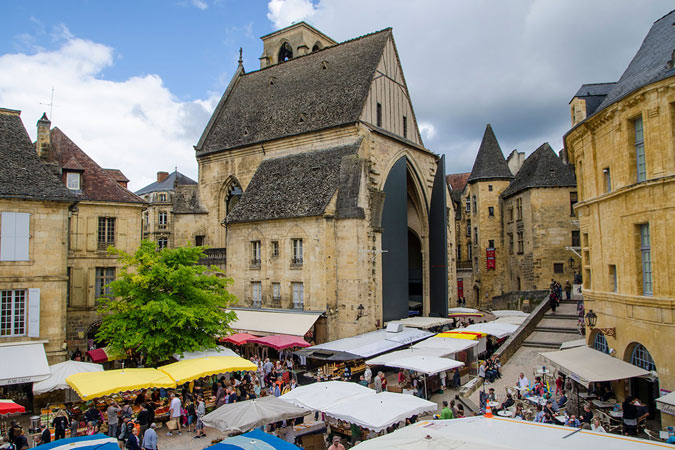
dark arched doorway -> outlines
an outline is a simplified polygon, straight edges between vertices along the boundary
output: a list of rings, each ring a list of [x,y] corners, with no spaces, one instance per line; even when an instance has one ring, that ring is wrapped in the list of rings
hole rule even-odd
[[[408,232],[408,299],[410,309],[414,311],[420,311],[423,300],[423,267],[422,242],[415,232],[409,229]]]
[[[634,397],[638,398],[643,404],[647,405],[650,420],[653,419],[658,421],[658,428],[660,428],[660,416],[656,407],[655,399],[660,396],[658,376],[653,376],[644,377],[635,377],[630,379],[630,394]],[[627,347],[626,360],[632,364],[656,375],[657,368],[653,359],[646,347],[639,343],[634,343]]]

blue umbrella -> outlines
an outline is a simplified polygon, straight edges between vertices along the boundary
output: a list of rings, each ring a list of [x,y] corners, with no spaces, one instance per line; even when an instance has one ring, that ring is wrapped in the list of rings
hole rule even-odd
[[[38,446],[42,450],[67,450],[71,449],[84,450],[119,450],[119,446],[116,439],[107,436],[103,434],[97,434],[89,436],[84,436],[66,439],[62,439]]]
[[[225,439],[219,443],[209,447],[207,449],[220,450],[298,450],[300,448],[275,436],[259,430],[253,430],[253,431],[237,436]]]

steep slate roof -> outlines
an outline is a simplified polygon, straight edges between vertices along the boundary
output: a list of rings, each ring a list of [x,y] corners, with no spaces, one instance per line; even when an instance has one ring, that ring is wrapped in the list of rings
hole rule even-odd
[[[544,143],[527,158],[518,172],[514,179],[502,194],[502,198],[507,198],[518,193],[531,188],[564,187],[576,187],[576,180],[572,168],[561,160],[552,149],[548,143]]]
[[[343,157],[356,153],[362,140],[358,140],[352,143],[340,146],[265,160],[260,164],[242,197],[227,217],[227,223],[249,222],[286,218],[320,216],[324,211],[326,206],[337,190],[340,180],[340,170]]]
[[[459,191],[463,190],[467,183],[470,173],[460,173],[450,174],[446,176],[446,180],[448,185],[450,186],[453,191]]]
[[[20,112],[0,109],[0,158],[2,165],[0,172],[0,198],[14,198],[40,200],[48,200],[74,202],[76,198],[55,175],[44,166],[39,157],[19,116]]]
[[[177,185],[197,185],[198,183],[190,178],[177,171],[173,171],[167,178],[160,182],[158,181],[154,182],[147,186],[135,192],[135,194],[140,195],[160,191],[173,191]]]
[[[613,88],[617,84],[614,82],[609,83],[601,83],[585,84],[580,87],[574,97],[576,97],[584,99],[586,103],[586,115],[587,117],[593,114],[605,99],[607,95]]]
[[[58,128],[52,128],[51,133],[51,144],[50,157],[61,169],[65,164],[72,165],[73,158],[83,169],[82,176],[82,191],[74,191],[79,200],[86,200],[131,203],[145,203],[142,199],[123,187],[111,176],[107,170],[102,168],[71,140]]]
[[[386,43],[391,35],[391,28],[348,41],[253,72],[244,74],[241,66],[221,100],[196,147],[198,156],[206,153],[357,122],[362,112],[376,67],[380,60]]]
[[[481,144],[470,175],[467,181],[469,183],[482,180],[505,179],[512,179],[513,176],[507,164],[502,151],[497,140],[490,124],[487,124]]]
[[[617,83],[597,109],[599,111],[637,90],[645,86],[675,75],[674,59],[675,41],[675,9],[654,23],[644,40],[640,48]]]

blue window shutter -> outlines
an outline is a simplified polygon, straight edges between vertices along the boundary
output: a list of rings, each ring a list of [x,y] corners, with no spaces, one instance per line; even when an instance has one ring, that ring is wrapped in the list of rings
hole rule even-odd
[[[15,251],[14,260],[19,261],[29,261],[30,220],[30,213],[16,213],[15,230]]]
[[[28,291],[28,337],[40,337],[40,288],[30,288]]]
[[[2,212],[2,221],[0,231],[0,261],[14,261],[15,251],[16,229],[16,213],[8,212]]]

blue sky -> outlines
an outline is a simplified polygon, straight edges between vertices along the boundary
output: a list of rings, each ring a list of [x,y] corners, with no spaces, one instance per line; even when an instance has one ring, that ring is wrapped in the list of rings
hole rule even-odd
[[[134,191],[152,182],[156,171],[177,169],[195,179],[199,175],[193,149],[235,69],[239,47],[243,47],[246,71],[257,70],[262,47],[259,36],[304,19],[339,42],[391,26],[425,145],[437,154],[446,154],[447,173],[470,171],[486,124],[491,123],[505,155],[516,149],[529,153],[546,141],[556,150],[562,149],[562,136],[569,128],[569,100],[582,83],[616,81],[634,55],[653,22],[672,10],[672,0],[641,2],[622,0],[508,0],[418,0],[176,0],[98,1],[88,0],[7,0],[0,3],[0,107],[22,110],[22,120],[34,138],[36,120],[47,110],[52,86],[55,91],[52,125],[59,128],[102,166],[121,169],[127,176]]]

